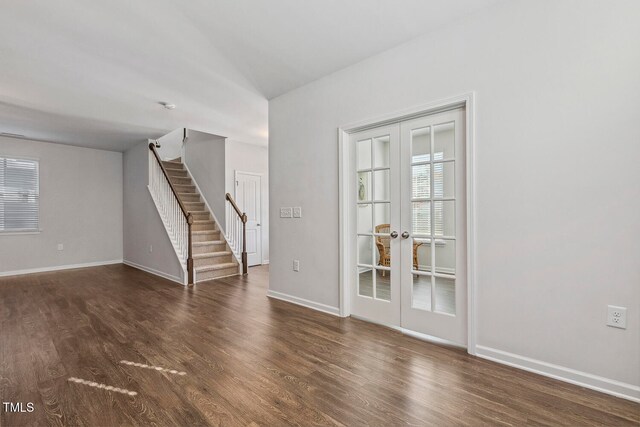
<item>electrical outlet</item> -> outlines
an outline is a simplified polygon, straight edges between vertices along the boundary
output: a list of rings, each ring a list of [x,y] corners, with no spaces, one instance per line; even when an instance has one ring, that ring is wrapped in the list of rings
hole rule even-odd
[[[299,260],[293,260],[293,271],[298,272],[300,271],[300,265]]]
[[[280,210],[280,217],[283,218],[292,218],[292,208],[290,207],[281,207]]]
[[[152,245],[149,245],[149,252],[152,253],[153,252],[153,248]]]
[[[302,218],[302,212],[301,207],[293,207],[293,218]]]
[[[608,309],[607,314],[607,325],[613,327],[624,329],[626,329],[626,322],[627,318],[626,314],[627,308],[623,307],[609,305],[607,308]]]
[[[57,246],[57,250],[59,251],[63,251],[64,249],[64,245],[62,243],[58,243]]]

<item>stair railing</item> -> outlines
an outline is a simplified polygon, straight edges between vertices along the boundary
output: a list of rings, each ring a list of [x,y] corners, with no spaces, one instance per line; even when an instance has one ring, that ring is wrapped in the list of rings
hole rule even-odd
[[[150,156],[149,167],[149,186],[165,224],[175,244],[182,263],[187,265],[188,284],[193,286],[194,280],[194,269],[192,251],[192,232],[193,216],[185,207],[178,196],[177,192],[170,179],[167,171],[157,151],[154,143],[150,143],[149,148],[153,155],[154,161]]]
[[[248,273],[246,245],[246,224],[248,220],[246,213],[240,211],[240,210],[230,193],[226,193],[227,208],[226,211],[226,235],[228,243],[235,255],[241,257],[243,275]]]

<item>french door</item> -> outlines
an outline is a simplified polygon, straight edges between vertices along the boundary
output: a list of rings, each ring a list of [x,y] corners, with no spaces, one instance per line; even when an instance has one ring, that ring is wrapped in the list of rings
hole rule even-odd
[[[382,324],[399,327],[466,345],[466,254],[464,109],[457,109],[362,131],[351,135],[351,151],[355,164],[351,197],[355,206],[352,221],[355,231],[352,243],[355,255],[352,281],[351,314]]]

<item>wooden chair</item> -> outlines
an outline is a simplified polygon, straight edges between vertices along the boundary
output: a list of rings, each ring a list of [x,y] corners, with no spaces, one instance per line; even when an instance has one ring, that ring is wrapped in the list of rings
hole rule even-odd
[[[384,236],[375,236],[376,244],[379,254],[378,266],[390,267],[391,263],[390,242],[390,237],[388,235]],[[418,255],[417,250],[423,243],[413,241],[413,266],[414,270],[418,270]],[[375,233],[378,234],[390,234],[390,224],[381,224],[376,226],[375,227]],[[386,271],[382,270],[382,275],[386,276]]]

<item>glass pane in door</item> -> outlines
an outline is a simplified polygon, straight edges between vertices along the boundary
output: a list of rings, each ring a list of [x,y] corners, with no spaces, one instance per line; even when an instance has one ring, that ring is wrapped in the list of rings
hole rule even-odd
[[[363,202],[370,201],[372,196],[371,187],[371,172],[369,171],[358,172],[357,195],[358,202]]]
[[[412,163],[424,161],[430,161],[431,146],[431,142],[430,127],[415,129],[411,131],[411,137]]]
[[[377,269],[376,272],[376,287],[375,298],[381,300],[390,301],[391,279],[391,270]]]
[[[380,137],[374,138],[373,146],[374,168],[380,168],[382,167],[387,168],[390,166],[390,139],[389,135],[385,135]]]
[[[434,153],[438,153],[440,155],[440,159],[453,159],[455,156],[455,146],[454,123],[453,122],[440,124],[434,126]],[[434,155],[435,159],[439,159]]]
[[[379,201],[390,201],[390,172],[388,168],[383,170],[376,170],[374,173],[374,200]]]
[[[370,236],[358,236],[357,241],[357,261],[358,265],[363,266],[373,266],[373,257],[372,259],[373,251],[373,238]]]
[[[413,239],[413,260],[412,271],[420,271],[431,272],[431,266],[432,262],[431,257],[431,239]]]
[[[372,164],[371,159],[371,142],[370,138],[365,140],[361,140],[356,143],[357,169],[359,170],[370,169]]]
[[[451,237],[455,235],[455,201],[434,201],[434,236],[447,236]]]
[[[377,235],[373,238],[375,238],[376,251],[375,249],[375,259],[376,261],[375,265],[383,267],[392,267],[391,259],[392,261],[390,243],[391,245],[391,239],[389,235],[389,227],[383,227],[387,224],[383,224],[376,227],[378,233],[386,233],[383,235]]]
[[[412,198],[430,198],[431,194],[431,164],[420,164],[412,166]]]
[[[374,203],[374,221],[376,225],[390,224],[390,203]]]
[[[421,201],[417,202],[412,202],[412,234],[416,235],[427,236],[431,236],[431,207],[430,209],[431,202],[425,201]]]
[[[455,240],[447,240],[437,239],[435,246],[435,272],[441,274],[448,274],[455,275],[456,247]]]
[[[412,308],[430,311],[431,309],[431,293],[432,285],[431,283],[432,279],[430,275],[414,274],[412,276]]]
[[[433,164],[433,176],[434,198],[455,198],[455,167],[453,161],[441,163],[439,162]]]
[[[435,311],[448,314],[455,314],[455,279],[440,277],[434,277],[435,281],[436,302]]]
[[[372,204],[357,204],[357,230],[358,234],[372,234]]]
[[[373,274],[374,270],[365,268],[358,267],[358,293],[360,296],[373,297]]]

